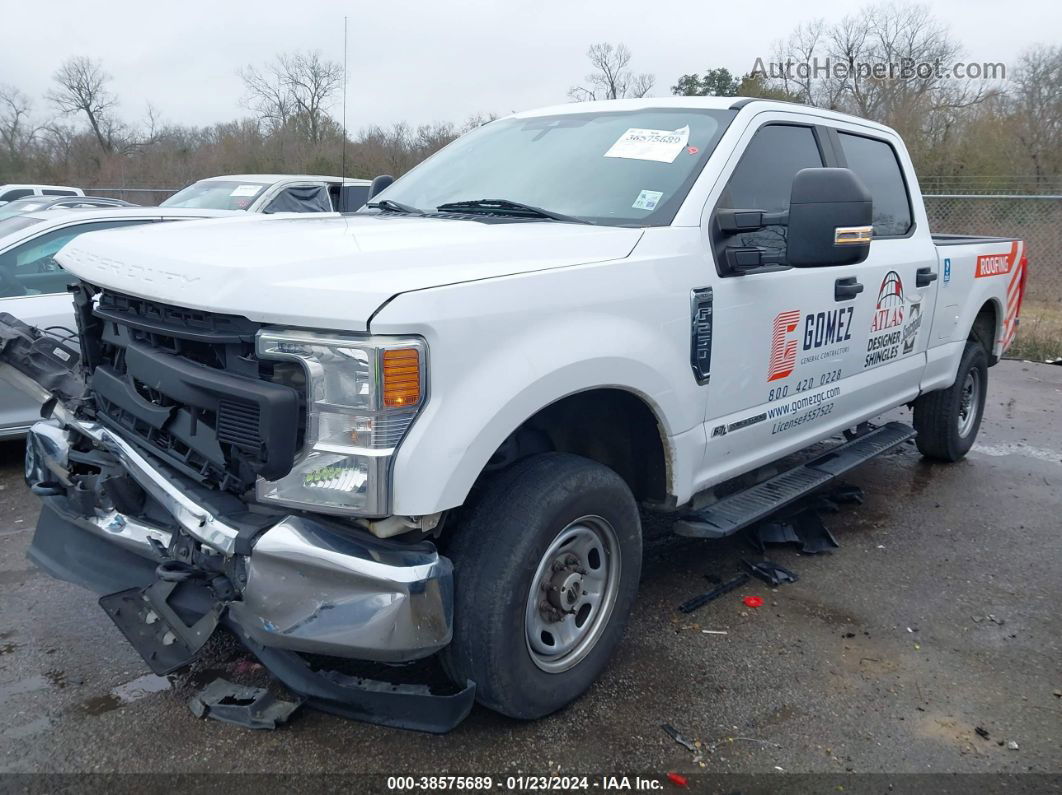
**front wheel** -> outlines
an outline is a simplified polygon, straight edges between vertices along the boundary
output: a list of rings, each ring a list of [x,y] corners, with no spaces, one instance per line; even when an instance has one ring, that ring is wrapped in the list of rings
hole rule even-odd
[[[922,395],[915,400],[913,424],[918,434],[916,441],[919,451],[928,458],[952,463],[963,458],[973,445],[980,427],[987,394],[988,357],[984,348],[978,341],[968,341],[964,350],[955,381],[951,387]]]
[[[533,719],[552,713],[581,695],[599,675],[621,638],[637,590],[641,565],[641,528],[636,502],[627,485],[615,472],[595,462],[569,454],[547,453],[522,460],[490,481],[476,499],[468,517],[450,541],[447,551],[455,566],[454,639],[442,655],[444,664],[455,681],[474,680],[480,703],[512,718]]]

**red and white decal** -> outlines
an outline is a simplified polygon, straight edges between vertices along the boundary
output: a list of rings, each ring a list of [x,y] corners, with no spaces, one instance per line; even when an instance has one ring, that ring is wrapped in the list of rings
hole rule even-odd
[[[975,275],[976,278],[982,278],[1009,274],[1015,263],[1014,254],[1014,250],[1017,245],[1016,241],[1012,246],[1012,250],[1007,254],[1002,254],[982,255],[977,257]]]
[[[773,324],[768,378],[769,382],[788,377],[793,371],[795,366],[797,350],[797,340],[788,338],[796,330],[801,316],[800,310],[791,310],[777,314]]]
[[[1007,291],[1005,311],[1002,334],[1002,351],[1006,351],[1012,342],[1017,330],[1021,305],[1024,294],[1027,271],[1027,260],[1024,243],[1016,240],[1012,245],[1009,254],[996,256],[1005,259],[1007,270],[998,272],[1010,274]],[[994,274],[981,274],[981,261],[987,257],[978,257],[977,266],[977,277]]]

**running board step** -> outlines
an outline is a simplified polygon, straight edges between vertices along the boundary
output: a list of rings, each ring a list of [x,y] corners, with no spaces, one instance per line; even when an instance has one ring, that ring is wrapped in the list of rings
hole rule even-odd
[[[851,441],[838,446],[813,460],[749,488],[723,498],[713,504],[679,519],[673,531],[680,536],[703,538],[722,538],[760,521],[781,509],[819,489],[835,478],[879,455],[913,438],[917,432],[909,426],[898,422],[892,422],[871,431]]]

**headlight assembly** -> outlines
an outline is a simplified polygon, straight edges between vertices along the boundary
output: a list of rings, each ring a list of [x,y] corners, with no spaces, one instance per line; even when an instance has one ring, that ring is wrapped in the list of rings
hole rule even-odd
[[[305,449],[287,476],[275,481],[258,480],[256,492],[259,500],[333,513],[366,516],[386,516],[389,509],[389,469],[392,455],[424,401],[426,392],[425,345],[419,338],[341,336],[295,330],[261,330],[257,336],[257,354],[262,359],[298,360],[306,374],[307,420]]]

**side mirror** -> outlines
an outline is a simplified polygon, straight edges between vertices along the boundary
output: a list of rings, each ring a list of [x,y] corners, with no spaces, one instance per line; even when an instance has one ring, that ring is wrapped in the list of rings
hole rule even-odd
[[[845,168],[808,168],[797,172],[792,185],[787,234],[786,263],[795,267],[809,267],[856,264],[865,260],[869,253],[872,236],[872,198],[864,184],[854,172]]]
[[[377,175],[372,181],[369,191],[368,199],[371,199],[391,185],[395,181],[393,176],[389,175]]]

